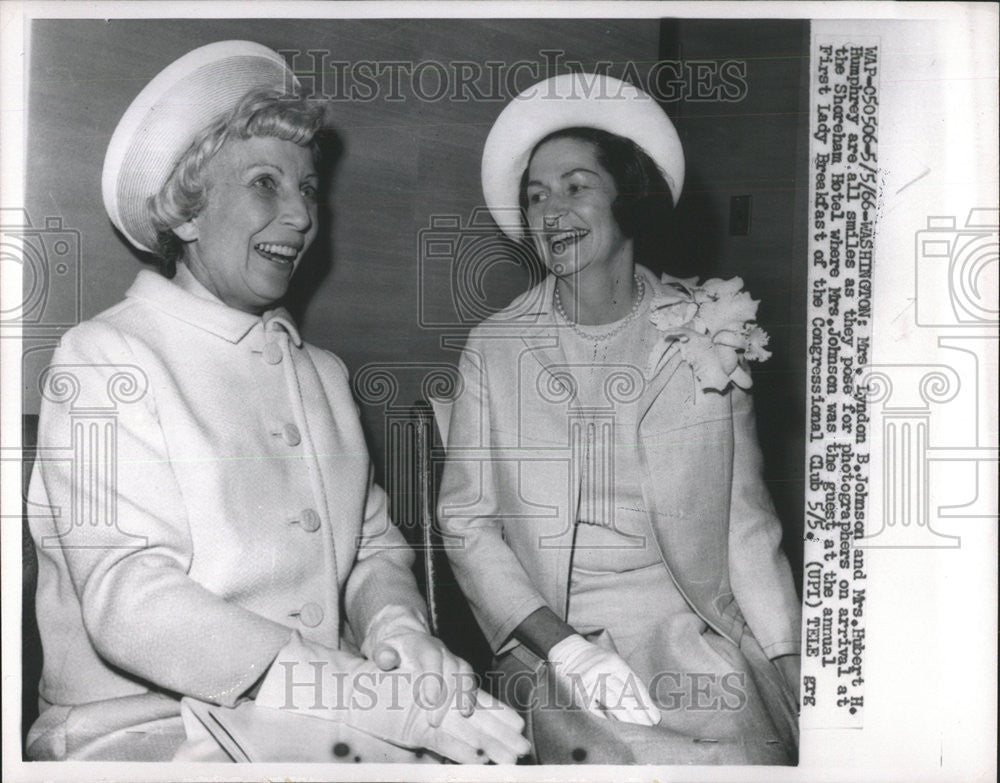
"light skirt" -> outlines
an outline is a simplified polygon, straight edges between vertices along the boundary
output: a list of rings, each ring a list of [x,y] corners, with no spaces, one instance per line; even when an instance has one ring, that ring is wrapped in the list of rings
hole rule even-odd
[[[593,642],[618,652],[648,688],[663,716],[658,726],[646,727],[601,717],[575,707],[564,682],[553,677],[545,663],[521,645],[498,662],[500,694],[525,714],[538,763],[743,764],[796,764],[798,739],[797,704],[780,673],[748,630],[737,645],[710,629],[679,593],[661,562],[651,566],[621,573],[601,573],[574,569],[571,583],[568,622]]]
[[[186,738],[178,700],[161,694],[147,693],[73,706],[51,705],[40,699],[41,714],[29,732],[26,745],[28,757],[34,760],[126,761],[170,761]]]

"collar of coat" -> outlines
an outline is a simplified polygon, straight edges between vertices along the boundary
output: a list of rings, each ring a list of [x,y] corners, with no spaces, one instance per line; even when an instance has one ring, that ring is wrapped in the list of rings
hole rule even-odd
[[[517,298],[506,308],[487,319],[491,331],[495,329],[498,334],[518,335],[532,350],[532,354],[542,367],[548,371],[565,363],[565,358],[559,346],[558,331],[559,327],[554,310],[553,295],[556,277],[549,274],[544,280]],[[656,363],[654,367],[638,369],[643,377],[636,380],[639,395],[637,399],[636,424],[640,423],[652,405],[676,376],[686,381],[677,385],[678,403],[690,404],[694,399],[694,378],[690,373],[676,373],[683,363],[677,347],[671,347]],[[666,285],[672,282],[691,282],[665,275],[660,280],[646,267],[636,264],[634,272],[641,277],[653,296],[666,292]],[[655,345],[649,362],[651,363],[660,347]]]
[[[523,294],[514,299],[511,304],[488,319],[491,328],[510,327],[514,333],[519,333],[527,340],[551,338],[553,328],[558,327],[553,300],[557,277],[550,274],[545,279]],[[659,279],[645,266],[635,264],[635,273],[641,277],[651,296],[667,293],[669,283],[684,283],[689,285],[694,282],[665,274]],[[644,373],[649,381],[661,372],[668,364],[676,366],[669,361],[679,353],[672,348],[652,367]]]
[[[526,325],[535,324],[549,328],[554,322],[554,312],[553,297],[557,276],[549,274],[539,283],[513,300],[506,308],[492,316],[489,320],[499,324],[504,323]],[[636,263],[634,268],[636,275],[640,276],[653,295],[665,293],[667,284],[673,282],[691,283],[691,279],[685,280],[664,274],[662,280],[658,278],[645,266]]]
[[[178,264],[176,275],[172,281],[150,270],[142,270],[126,293],[126,297],[141,300],[169,316],[201,329],[234,344],[238,343],[246,337],[255,326],[262,325],[265,330],[284,329],[295,346],[301,347],[303,342],[291,316],[286,309],[281,307],[270,310],[258,316],[240,311],[226,305],[200,283],[183,264]]]

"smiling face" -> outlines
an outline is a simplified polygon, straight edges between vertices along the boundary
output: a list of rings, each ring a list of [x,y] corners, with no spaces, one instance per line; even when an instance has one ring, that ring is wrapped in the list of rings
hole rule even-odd
[[[285,295],[293,274],[316,234],[318,180],[311,150],[271,136],[228,140],[206,166],[207,198],[204,207],[195,218],[173,230],[186,243],[184,260],[195,277],[224,303],[236,309],[257,314],[269,308]]]
[[[547,268],[560,277],[596,270],[609,270],[618,262],[631,260],[631,241],[624,236],[612,212],[612,206],[618,194],[613,177],[598,161],[596,146],[591,142],[569,137],[561,137],[545,142],[535,152],[529,164],[526,189],[528,226],[536,247]]]

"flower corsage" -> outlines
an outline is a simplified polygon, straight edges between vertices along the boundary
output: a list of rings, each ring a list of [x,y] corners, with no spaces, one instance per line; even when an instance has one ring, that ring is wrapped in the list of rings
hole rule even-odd
[[[647,369],[649,377],[653,376],[675,351],[679,350],[683,360],[690,365],[702,390],[725,391],[731,383],[743,389],[749,389],[753,383],[743,363],[747,361],[764,361],[772,355],[766,348],[770,337],[755,321],[759,300],[754,300],[743,289],[743,279],[736,277],[727,281],[715,278],[698,285],[697,278],[679,279],[664,274],[661,282],[666,290],[654,296],[651,306],[650,319],[664,335],[652,355]]]

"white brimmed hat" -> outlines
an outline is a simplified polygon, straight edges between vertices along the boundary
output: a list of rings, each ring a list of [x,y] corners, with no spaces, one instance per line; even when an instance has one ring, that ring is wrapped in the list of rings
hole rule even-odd
[[[163,187],[177,162],[198,134],[214,121],[233,109],[248,92],[255,89],[293,90],[299,84],[282,57],[268,47],[250,41],[221,41],[195,49],[175,61],[154,77],[132,102],[117,125],[108,147],[102,172],[102,192],[105,208],[112,222],[136,248],[151,252],[156,245],[156,234],[147,207],[147,200]]]
[[[660,168],[676,203],[681,194],[684,175],[684,160],[681,142],[672,122],[656,101],[643,91],[630,84],[606,75],[586,73],[566,73],[547,79],[522,92],[505,107],[493,125],[484,148],[481,173],[484,197],[494,219],[507,235],[518,239],[522,233],[518,198],[521,177],[537,142],[554,131],[571,127],[597,128],[632,140],[644,150]]]

